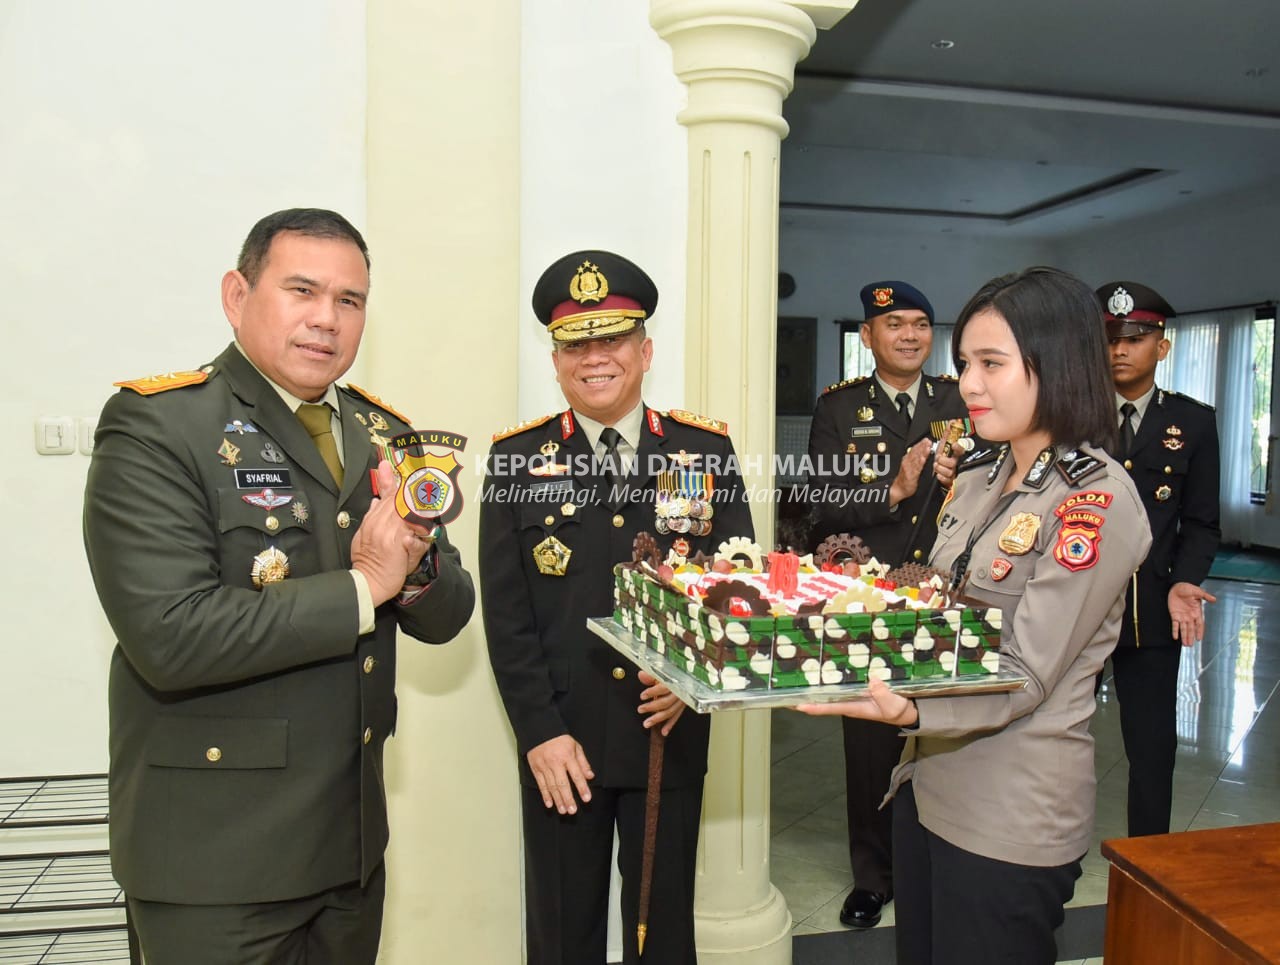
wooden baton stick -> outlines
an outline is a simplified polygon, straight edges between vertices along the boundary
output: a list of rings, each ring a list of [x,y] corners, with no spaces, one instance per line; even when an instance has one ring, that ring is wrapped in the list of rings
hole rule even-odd
[[[659,724],[650,729],[649,755],[644,822],[644,830],[637,930],[638,954],[643,957],[649,908],[660,804],[665,737]]]

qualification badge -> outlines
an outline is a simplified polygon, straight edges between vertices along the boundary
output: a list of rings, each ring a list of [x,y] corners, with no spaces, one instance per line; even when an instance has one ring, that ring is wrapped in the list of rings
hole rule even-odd
[[[572,553],[571,549],[562,543],[554,536],[548,536],[532,548],[532,554],[539,573],[551,576],[564,576]]]
[[[868,406],[861,406],[856,413],[856,417],[859,422],[870,422],[874,417],[874,411]]]
[[[289,575],[290,570],[287,555],[274,546],[266,549],[254,557],[251,572],[251,578],[255,587],[261,589],[270,584],[282,581]]]
[[[1181,439],[1171,437],[1163,440],[1163,446],[1171,451],[1177,451],[1183,448],[1185,444]]]
[[[299,523],[306,523],[310,515],[308,507],[303,503],[295,501],[290,508],[293,518]]]
[[[1024,555],[1032,549],[1041,524],[1040,516],[1034,513],[1020,512],[1014,515],[998,539],[998,546],[1002,551],[1011,555]]]
[[[234,466],[238,464],[240,460],[240,449],[225,438],[216,453],[222,458],[223,465]]]
[[[1154,496],[1157,501],[1164,502],[1171,498],[1172,494],[1172,488],[1167,485],[1160,485],[1155,491]]]
[[[862,483],[867,484],[873,483],[878,477],[876,471],[869,466],[864,466],[859,473],[859,478]]]
[[[259,455],[267,462],[275,464],[283,463],[285,459],[284,455],[277,450],[270,442],[266,442]]]

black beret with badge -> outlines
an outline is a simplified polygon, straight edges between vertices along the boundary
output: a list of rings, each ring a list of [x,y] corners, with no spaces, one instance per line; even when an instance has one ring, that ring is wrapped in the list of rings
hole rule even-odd
[[[904,282],[891,280],[870,283],[862,288],[860,294],[865,320],[894,311],[917,310],[924,312],[932,325],[934,321],[934,311],[930,302],[918,289]]]
[[[1147,334],[1151,332],[1164,332],[1166,320],[1177,314],[1163,297],[1152,288],[1138,283],[1126,281],[1114,281],[1099,287],[1094,291],[1102,304],[1108,339]]]
[[[625,334],[644,324],[656,308],[658,293],[655,284],[643,270],[625,257],[604,250],[582,250],[563,256],[544,271],[533,289],[532,306],[536,316],[558,344]]]

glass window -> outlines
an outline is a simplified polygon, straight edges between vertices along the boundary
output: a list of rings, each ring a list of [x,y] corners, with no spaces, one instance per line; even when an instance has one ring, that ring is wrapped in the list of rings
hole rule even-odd
[[[1275,306],[1266,306],[1258,310],[1253,333],[1253,410],[1251,416],[1251,474],[1250,478],[1251,502],[1258,504],[1265,503],[1269,490],[1270,476],[1268,466],[1272,420],[1271,413],[1276,313]]]

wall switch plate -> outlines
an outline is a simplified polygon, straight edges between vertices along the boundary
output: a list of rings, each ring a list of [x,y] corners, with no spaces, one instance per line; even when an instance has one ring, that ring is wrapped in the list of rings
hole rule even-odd
[[[76,452],[77,439],[74,420],[70,417],[46,417],[38,417],[35,424],[35,444],[37,452],[44,455],[69,454]]]
[[[82,417],[77,420],[78,443],[80,454],[91,455],[93,451],[97,419],[93,417]]]

